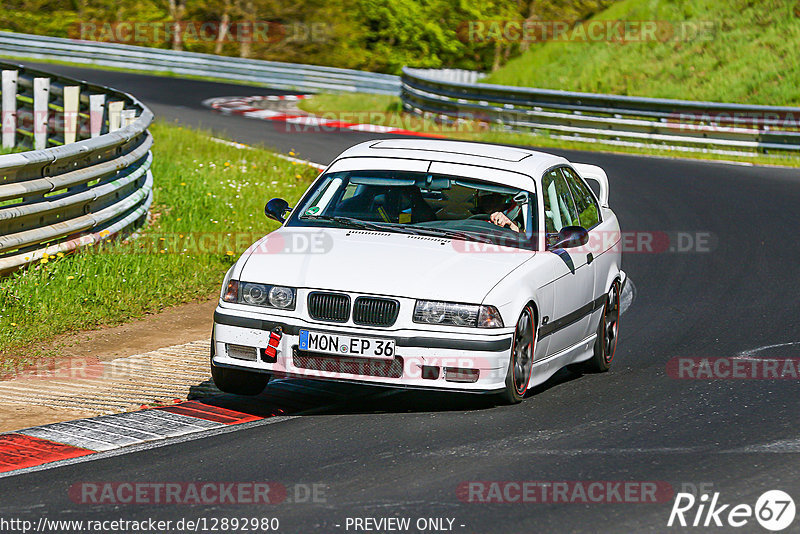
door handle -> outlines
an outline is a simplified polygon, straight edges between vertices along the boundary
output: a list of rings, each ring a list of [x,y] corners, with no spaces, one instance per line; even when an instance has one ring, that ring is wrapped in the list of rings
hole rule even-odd
[[[594,258],[592,253],[590,252],[588,253],[587,254],[587,264],[591,264],[593,262]]]

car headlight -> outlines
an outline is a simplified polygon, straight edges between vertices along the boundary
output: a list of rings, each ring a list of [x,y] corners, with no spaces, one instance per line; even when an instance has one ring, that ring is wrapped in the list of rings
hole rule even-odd
[[[502,319],[498,310],[493,306],[470,305],[446,302],[417,300],[412,320],[417,323],[440,325],[486,328],[499,328],[504,326]]]
[[[223,301],[233,303],[244,304],[290,310],[295,310],[296,290],[288,287],[246,282],[241,282],[234,280],[230,280],[223,296]]]
[[[294,309],[295,294],[294,290],[291,288],[279,286],[273,286],[269,288],[268,299],[271,306],[282,309]]]

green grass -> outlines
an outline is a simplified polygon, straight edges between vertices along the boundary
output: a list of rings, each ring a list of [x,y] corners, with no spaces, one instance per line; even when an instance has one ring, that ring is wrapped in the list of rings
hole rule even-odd
[[[598,142],[585,142],[554,138],[544,135],[489,130],[484,126],[473,123],[466,123],[457,127],[443,125],[399,111],[402,107],[399,97],[379,95],[320,94],[298,102],[298,106],[305,111],[325,117],[338,119],[350,122],[378,124],[434,134],[456,139],[515,145],[531,146],[543,149],[567,149],[656,156],[660,157],[742,162],[755,164],[800,167],[800,156],[782,155],[739,155],[717,154],[705,152],[687,152],[655,148],[641,148],[620,146]]]
[[[327,113],[346,113],[350,112],[367,113],[371,112],[382,113],[396,113],[402,111],[402,103],[399,97],[390,95],[360,94],[332,93],[316,94],[311,98],[298,101],[298,107],[310,113],[320,114]]]
[[[769,105],[800,105],[800,4],[795,0],[731,0],[727,2],[716,0],[622,0],[591,20],[665,21],[698,23],[709,22],[713,30],[704,38],[693,40],[650,40],[646,42],[579,42],[563,40],[535,45],[484,80],[489,83],[614,94]]]
[[[22,152],[29,149],[21,148],[22,147],[6,148],[0,146],[0,155],[2,155],[16,153]]]
[[[305,166],[292,164],[263,149],[244,150],[211,141],[208,133],[159,122],[151,127],[155,140],[152,170],[155,182],[154,197],[150,223],[143,227],[138,238],[104,244],[72,255],[51,258],[0,281],[0,375],[11,366],[26,365],[37,355],[29,347],[59,334],[119,323],[176,305],[207,297],[218,290],[225,271],[251,242],[278,226],[263,216],[263,205],[270,197],[281,196],[292,202],[297,199],[318,172]]]

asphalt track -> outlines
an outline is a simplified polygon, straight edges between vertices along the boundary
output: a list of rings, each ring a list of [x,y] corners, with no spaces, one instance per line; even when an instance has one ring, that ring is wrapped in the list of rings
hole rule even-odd
[[[344,532],[347,517],[368,517],[453,518],[455,532],[662,532],[683,530],[666,527],[673,501],[652,504],[556,503],[498,504],[463,503],[456,494],[460,484],[467,481],[666,481],[677,491],[685,484],[713,484],[722,502],[754,504],[764,490],[781,489],[800,500],[800,392],[797,380],[677,380],[666,375],[667,362],[673,357],[729,357],[761,347],[779,345],[756,356],[800,357],[800,306],[798,296],[797,210],[800,205],[800,172],[793,170],[557,150],[572,160],[602,165],[611,182],[611,202],[625,230],[710,233],[714,244],[711,253],[628,253],[623,267],[637,284],[637,298],[621,322],[621,336],[614,365],[608,374],[579,376],[563,370],[518,406],[496,408],[481,398],[380,390],[353,403],[317,407],[316,413],[116,456],[0,479],[0,516],[5,518],[120,519],[277,516],[283,532]],[[262,121],[213,114],[199,104],[211,96],[269,94],[265,89],[52,66],[48,69],[125,89],[147,103],[160,118],[212,129],[238,141],[295,151],[302,157],[324,164],[346,147],[378,135],[350,132],[287,134]],[[325,484],[325,502],[251,506],[81,505],[69,500],[68,487],[81,481],[254,481]],[[752,518],[740,532],[765,532]],[[243,400],[239,409],[259,411],[257,405]]]

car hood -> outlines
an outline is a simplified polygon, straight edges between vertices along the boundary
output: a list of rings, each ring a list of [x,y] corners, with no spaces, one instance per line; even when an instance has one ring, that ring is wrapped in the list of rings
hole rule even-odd
[[[240,280],[296,287],[475,303],[481,303],[490,290],[509,273],[534,256],[535,252],[461,241],[403,234],[340,229],[298,228],[281,228],[252,245],[239,262],[241,266],[235,274]]]

